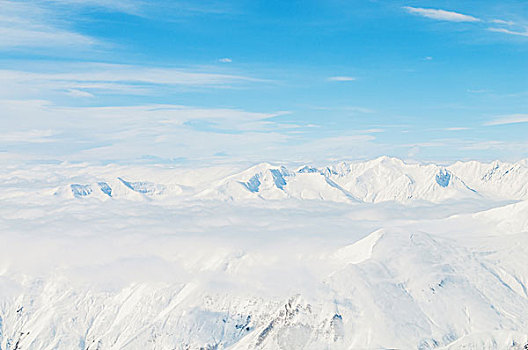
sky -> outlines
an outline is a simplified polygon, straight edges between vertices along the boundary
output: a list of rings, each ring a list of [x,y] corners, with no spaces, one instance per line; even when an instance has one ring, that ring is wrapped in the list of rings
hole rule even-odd
[[[25,1],[0,0],[0,157],[1,161],[188,164],[239,162],[302,162],[321,163],[346,159],[367,159],[387,155],[409,160],[445,162],[474,159],[514,161],[528,157],[528,2],[524,1],[404,1],[396,0],[346,1],[342,0],[266,1],[69,0]]]

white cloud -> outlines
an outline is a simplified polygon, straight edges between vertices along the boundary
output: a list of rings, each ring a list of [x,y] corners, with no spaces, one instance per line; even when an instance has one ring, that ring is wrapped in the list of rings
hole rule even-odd
[[[508,21],[499,19],[498,19],[491,20],[492,23],[505,25],[512,26],[516,25],[516,23],[512,21]]]
[[[335,81],[342,82],[355,81],[356,79],[356,78],[349,76],[333,76],[328,78],[329,81]]]
[[[144,0],[68,0],[30,1],[0,0],[0,49],[21,49],[25,48],[46,49],[53,47],[83,49],[110,46],[111,44],[81,33],[74,29],[76,24],[86,11],[112,11],[159,20],[161,13],[165,14],[169,12],[176,17],[188,13],[223,13],[226,6],[219,9],[210,3],[197,6],[191,2],[173,1],[166,2],[162,5],[150,3]]]
[[[59,5],[73,6],[86,7],[96,7],[109,10],[135,15],[139,15],[142,9],[146,3],[144,1],[132,0],[52,0],[49,2]]]
[[[484,125],[490,126],[501,125],[511,124],[524,123],[528,123],[528,114],[509,114],[511,115],[507,115],[499,116],[492,120],[485,123]]]
[[[436,9],[416,8],[416,7],[405,6],[404,9],[410,13],[429,18],[439,20],[455,22],[477,22],[481,20],[477,18],[469,15],[462,14],[457,12]]]
[[[159,67],[150,67],[93,63],[67,63],[60,66],[61,72],[56,69],[52,72],[44,70],[38,71],[0,70],[0,98],[40,98],[48,93],[65,93],[74,97],[88,97],[102,93],[108,93],[132,95],[153,93],[162,86],[167,87],[185,86],[192,87],[229,87],[234,84],[262,81],[257,79],[245,76],[203,71],[195,71],[186,69]]]
[[[370,134],[360,134],[350,135],[329,136],[311,140],[294,145],[290,145],[287,149],[283,149],[280,153],[282,159],[290,161],[322,161],[330,159],[347,159],[370,158],[379,153],[383,153],[378,145],[374,143],[376,137]]]
[[[327,159],[329,155],[344,158],[359,154],[369,156],[379,153],[379,147],[373,143],[375,134],[383,131],[379,129],[359,130],[345,136],[334,135],[330,136],[321,135],[316,138],[292,132],[298,129],[305,129],[303,125],[278,121],[272,118],[287,112],[262,113],[233,109],[211,108],[201,108],[173,105],[113,106],[107,107],[64,107],[40,100],[0,100],[3,122],[3,132],[8,138],[0,137],[0,150],[9,147],[9,154],[19,154],[20,159],[29,158],[92,161],[116,160],[123,161],[135,161],[146,155],[166,159],[182,158],[210,161],[219,153],[229,154],[227,161],[261,161],[273,159],[288,161]],[[37,145],[11,145],[16,140],[30,142],[48,142]],[[53,140],[51,134],[35,133],[25,134],[26,130],[53,130]]]
[[[25,28],[17,27],[7,28],[9,27],[0,27],[0,48],[11,48],[32,47],[39,48],[54,47],[58,46],[63,47],[77,47],[94,45],[98,41],[94,39],[77,33],[50,27],[42,27],[36,28],[29,26]]]
[[[500,19],[494,19],[489,22],[493,23],[500,26],[498,27],[492,27],[488,28],[489,31],[507,34],[512,35],[528,37],[528,27],[519,24],[513,21],[509,21]]]
[[[232,61],[232,59],[230,58],[223,58],[219,59],[220,62],[225,63],[231,63]]]
[[[415,143],[409,144],[404,144],[400,146],[402,147],[420,148],[439,147],[444,147],[448,144],[444,142],[439,140],[432,140],[434,141],[426,142]]]
[[[528,37],[528,29],[526,29],[523,31],[514,31],[504,28],[499,28],[491,27],[487,30],[494,32],[502,33],[506,34],[519,36]]]
[[[90,98],[95,97],[94,95],[88,92],[81,90],[75,89],[71,89],[67,91],[67,94],[73,97],[80,97],[78,98],[88,97]]]
[[[61,47],[85,47],[100,44],[100,42],[94,38],[78,33],[70,29],[66,26],[64,21],[59,21],[53,12],[43,7],[33,3],[9,1],[10,0],[0,0],[0,7],[3,11],[0,15],[0,49],[5,48],[14,48],[33,47],[38,48]]]
[[[25,143],[47,142],[50,146],[42,147],[38,146],[10,147],[10,153],[22,152],[31,156],[37,155],[65,159],[97,160],[112,159],[128,160],[137,159],[144,155],[152,155],[164,158],[184,157],[191,158],[207,158],[220,151],[226,152],[237,157],[253,157],[257,154],[256,150],[268,151],[280,149],[281,145],[290,139],[286,129],[282,129],[279,123],[273,123],[269,119],[285,112],[269,113],[259,113],[233,109],[198,108],[174,105],[156,105],[105,107],[66,107],[58,106],[46,101],[30,100],[0,100],[3,133],[0,138],[0,149],[4,149],[14,142]],[[53,130],[55,137],[51,140],[49,130]]]
[[[359,106],[344,106],[338,107],[318,106],[310,106],[310,108],[314,110],[325,111],[346,111],[350,112],[367,113],[373,113],[376,112],[372,109]]]
[[[404,9],[410,13],[424,17],[438,20],[454,22],[481,22],[482,20],[474,16],[463,14],[457,12],[438,9],[422,8],[407,6],[404,7]],[[498,19],[493,19],[491,20],[486,20],[483,22],[491,23],[497,26],[487,28],[488,31],[518,36],[528,37],[528,27],[522,26],[513,21]],[[508,27],[510,28],[503,28]]]
[[[507,144],[505,142],[501,141],[489,140],[491,141],[474,142],[462,147],[462,149],[467,150],[475,151],[482,150],[488,150],[492,149],[499,148],[507,147]]]
[[[360,132],[367,133],[381,133],[385,132],[385,130],[380,128],[374,128],[370,129],[363,130]]]
[[[467,127],[447,127],[449,128],[445,128],[444,130],[449,131],[458,131],[469,130],[469,128]]]
[[[1,137],[2,139],[2,143],[44,143],[53,142],[54,140],[49,138],[55,134],[52,130],[42,130],[32,129],[34,130],[21,131],[17,131],[2,133]]]
[[[218,85],[236,81],[258,81],[258,79],[243,76],[217,73],[195,71],[176,68],[151,67],[111,64],[87,63],[89,64],[78,64],[68,65],[65,73],[45,73],[22,71],[2,71],[2,76],[19,80],[38,80],[72,82],[96,82],[129,83],[163,84],[170,85]]]

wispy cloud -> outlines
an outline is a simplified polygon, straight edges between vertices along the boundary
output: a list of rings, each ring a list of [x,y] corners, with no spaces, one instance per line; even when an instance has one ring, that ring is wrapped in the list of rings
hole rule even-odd
[[[96,39],[82,34],[70,29],[66,23],[57,19],[54,13],[44,7],[32,3],[24,2],[18,2],[7,0],[0,0],[0,8],[3,10],[0,14],[0,49],[31,47],[38,48],[61,47],[85,47],[95,45],[101,43]]]
[[[496,118],[485,123],[484,125],[490,126],[501,125],[511,124],[524,123],[528,123],[528,114],[512,114],[508,115],[505,115],[496,117]]]
[[[152,155],[168,158],[179,156],[195,158],[209,157],[218,152],[222,151],[243,157],[255,154],[256,149],[280,148],[280,144],[289,140],[288,129],[281,128],[280,122],[274,122],[270,119],[285,112],[267,113],[252,112],[236,109],[204,108],[170,105],[113,106],[105,107],[71,107],[59,106],[47,101],[37,100],[0,100],[3,133],[0,139],[0,149],[10,148],[10,152],[22,152],[28,155],[44,155],[66,159],[82,159],[86,160],[107,159],[137,159],[145,155]],[[28,144],[40,143],[34,146]]]
[[[66,94],[73,97],[86,98],[86,97],[91,98],[95,97],[94,95],[86,91],[79,90],[75,89],[70,89],[66,92]]]
[[[481,20],[477,18],[472,16],[452,11],[448,11],[440,9],[421,8],[406,6],[405,5],[404,9],[410,13],[429,18],[437,20],[449,21],[454,22],[477,22]]]
[[[461,131],[468,130],[471,128],[465,127],[447,127],[449,128],[445,128],[444,130],[449,131]]]
[[[49,3],[61,6],[62,5],[70,7],[72,6],[83,7],[93,7],[98,8],[135,15],[139,15],[148,3],[142,0],[50,0]]]
[[[219,59],[219,62],[226,63],[231,63],[232,61],[232,59],[230,58],[223,58]]]
[[[506,34],[519,36],[528,37],[528,29],[526,29],[523,31],[516,31],[504,28],[500,28],[492,27],[487,29],[489,30],[489,31],[502,33]]]
[[[319,111],[341,111],[357,113],[375,113],[375,110],[369,108],[358,106],[331,106],[333,107],[327,106],[307,106],[309,109]]]
[[[453,22],[479,22],[486,23],[491,26],[487,28],[488,31],[518,36],[528,37],[528,27],[510,20],[498,19],[482,19],[469,15],[456,12],[439,9],[423,8],[405,6],[404,8],[409,13],[432,19]]]
[[[56,47],[77,47],[90,46],[96,44],[98,41],[94,39],[77,33],[59,29],[49,26],[34,26],[30,25],[26,27],[16,26],[11,28],[5,27],[0,27],[0,48],[14,48],[33,47],[37,48]]]
[[[372,129],[360,130],[360,132],[369,134],[372,133],[381,133],[385,132],[385,130],[380,128],[370,128]]]
[[[462,149],[467,150],[473,151],[478,150],[488,150],[492,149],[508,147],[510,145],[502,141],[491,140],[489,141],[484,141],[468,143],[468,144],[462,147]]]
[[[347,76],[331,76],[333,77],[329,77],[328,80],[331,81],[344,82],[355,81],[356,79],[355,77]]]
[[[528,37],[528,26],[512,21],[508,21],[500,19],[494,19],[489,22],[497,26],[495,26],[488,28],[489,31],[506,34],[511,35],[519,36]]]
[[[84,18],[85,14],[97,11],[116,12],[159,20],[163,18],[168,21],[166,14],[170,13],[170,18],[185,16],[191,14],[217,14],[229,12],[229,6],[217,1],[206,1],[198,5],[194,2],[188,1],[167,1],[162,4],[141,0],[68,0],[30,1],[0,0],[0,49],[47,49],[52,47],[86,49],[94,46],[99,47],[111,46],[111,43],[83,33],[76,29],[76,23]]]
[[[46,143],[55,141],[50,137],[56,134],[51,130],[42,130],[32,129],[34,130],[21,131],[17,131],[2,133],[2,143]]]
[[[19,154],[21,159],[26,158],[96,161],[112,160],[131,161],[147,156],[168,159],[183,157],[194,160],[215,158],[218,153],[229,154],[230,161],[239,159],[261,161],[268,159],[296,160],[303,159],[326,159],[329,153],[336,157],[346,157],[358,153],[368,155],[377,147],[372,143],[377,139],[373,136],[384,131],[379,129],[349,131],[344,135],[322,135],[316,138],[294,131],[306,129],[304,125],[281,121],[273,118],[286,112],[261,113],[237,109],[203,108],[189,106],[167,105],[116,106],[104,107],[65,107],[46,101],[19,100],[15,101],[0,100],[5,138],[0,136],[0,149],[9,149],[12,154]]]
[[[165,15],[170,14],[172,18],[199,15],[223,15],[227,14],[238,13],[236,5],[229,2],[216,0],[202,0],[198,1],[186,0],[180,0],[176,1],[168,0],[164,1],[134,0],[50,0],[46,3],[50,6],[64,10],[79,12],[90,10],[113,12],[119,12],[129,15],[142,17],[159,20]]]
[[[516,24],[516,23],[512,21],[508,21],[500,19],[494,19],[490,21],[492,23],[504,25],[507,25],[512,26]]]
[[[67,63],[62,66],[60,71],[40,71],[0,70],[0,97],[12,96],[17,90],[26,95],[21,97],[25,98],[32,91],[39,93],[48,92],[63,93],[75,97],[90,97],[99,93],[130,94],[148,94],[155,91],[159,86],[216,87],[228,87],[235,84],[262,82],[262,80],[246,76],[188,69],[160,67],[153,67],[92,63]]]

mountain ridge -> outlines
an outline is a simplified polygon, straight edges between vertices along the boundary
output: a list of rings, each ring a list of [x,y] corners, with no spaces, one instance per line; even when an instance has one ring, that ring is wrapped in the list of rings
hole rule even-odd
[[[404,203],[419,200],[434,202],[441,202],[453,199],[474,199],[482,197],[500,200],[519,200],[528,199],[528,164],[525,160],[514,163],[497,162],[483,163],[475,161],[459,162],[446,166],[431,164],[406,163],[400,159],[383,156],[372,160],[352,162],[342,161],[331,165],[318,168],[308,164],[289,168],[283,165],[268,163],[260,163],[241,171],[217,178],[204,184],[180,185],[177,178],[171,179],[170,174],[165,176],[165,182],[158,182],[154,179],[135,176],[115,174],[109,178],[96,176],[90,183],[73,183],[57,188],[56,194],[63,197],[78,198],[94,197],[108,199],[104,196],[115,198],[124,197],[129,199],[156,198],[219,200],[235,201],[256,199],[273,200],[291,199],[308,200],[325,200],[339,202],[374,202],[395,201]]]

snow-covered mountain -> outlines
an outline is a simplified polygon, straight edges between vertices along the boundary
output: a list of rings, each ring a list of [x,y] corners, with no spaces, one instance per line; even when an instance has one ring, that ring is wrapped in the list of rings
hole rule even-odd
[[[259,165],[246,169],[223,167],[197,169],[162,167],[89,166],[85,164],[10,166],[0,170],[0,349],[77,349],[81,350],[156,349],[508,349],[524,350],[528,345],[528,210],[526,161],[513,164],[465,162],[446,166],[411,164],[385,157],[365,162],[343,162],[326,167]]]
[[[363,201],[370,202],[377,202],[393,200],[401,202],[417,199],[435,202],[456,198],[463,198],[468,197],[475,198],[479,196],[477,192],[466,184],[463,180],[450,170],[440,166],[430,165],[407,164],[396,158],[382,157],[372,161],[359,163],[341,163],[326,169],[327,176],[348,190]]]
[[[250,168],[242,172],[221,180],[216,184],[200,193],[196,196],[200,198],[230,200],[253,199],[257,198],[264,199],[284,199],[288,198],[307,199],[318,199],[339,202],[358,201],[355,197],[324,174],[316,169],[305,167],[295,170],[290,170],[283,166],[275,166],[265,163]]]
[[[500,200],[513,200],[528,199],[528,167],[525,160],[514,164],[495,162],[488,164],[476,162],[459,162],[447,167],[430,164],[409,164],[395,158],[381,157],[372,161],[358,162],[343,162],[326,167],[318,168],[307,165],[291,168],[263,163],[223,177],[214,178],[210,181],[201,181],[200,177],[207,169],[196,172],[196,182],[179,183],[178,173],[159,180],[154,173],[151,178],[139,177],[125,177],[117,173],[101,175],[94,172],[88,182],[71,182],[60,186],[54,193],[59,196],[69,198],[93,198],[106,199],[110,198],[143,199],[174,199],[247,200],[253,199],[276,200],[286,199],[319,200],[338,202],[375,202],[394,201],[406,203],[418,200],[436,202],[458,199],[476,199],[484,197]],[[166,174],[171,172],[165,168]]]
[[[465,179],[467,184],[480,192],[497,198],[518,199],[528,199],[528,164],[526,160],[515,163],[508,163],[497,161],[490,163],[482,163],[474,161],[466,162],[458,162],[450,166],[449,169],[460,176]]]

